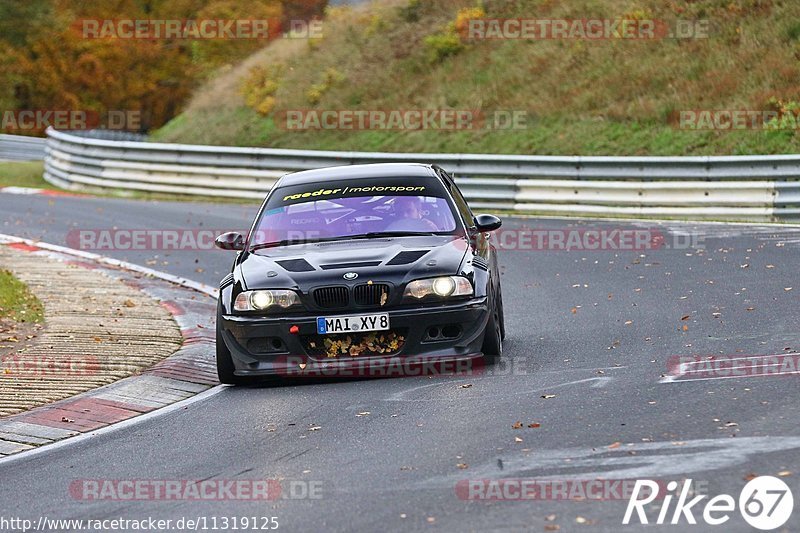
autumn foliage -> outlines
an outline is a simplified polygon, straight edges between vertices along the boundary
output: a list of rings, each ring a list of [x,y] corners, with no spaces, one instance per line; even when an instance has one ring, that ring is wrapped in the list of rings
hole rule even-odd
[[[290,20],[300,19],[307,20],[321,15],[328,0],[118,0],[110,3],[85,0],[28,0],[24,2],[3,2],[0,6],[0,111],[21,110],[82,110],[105,116],[110,111],[135,111],[141,119],[138,129],[144,131],[159,127],[178,114],[193,89],[214,71],[235,63],[266,44],[266,39],[154,39],[86,38],[79,22],[86,19],[117,20],[216,20],[263,19],[288,24]],[[279,33],[270,31],[270,38]]]

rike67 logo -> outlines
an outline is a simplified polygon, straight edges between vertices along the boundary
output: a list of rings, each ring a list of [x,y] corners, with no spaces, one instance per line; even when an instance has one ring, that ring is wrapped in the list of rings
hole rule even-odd
[[[754,528],[765,531],[777,529],[786,523],[791,516],[794,502],[791,490],[782,480],[771,476],[759,476],[749,481],[744,487],[738,497],[738,509],[743,519]],[[655,524],[684,524],[697,525],[697,520],[694,513],[702,513],[702,519],[706,524],[715,526],[724,524],[729,521],[737,506],[737,502],[732,495],[721,494],[709,499],[704,506],[697,505],[709,495],[692,495],[692,479],[687,479],[682,486],[673,510],[672,507],[673,495],[678,487],[678,482],[672,481],[666,485],[667,494],[663,498]],[[663,485],[651,480],[636,480],[622,523],[626,525],[630,524],[635,511],[640,524],[649,524],[645,507],[659,497],[659,487]],[[640,499],[640,491],[647,495]]]

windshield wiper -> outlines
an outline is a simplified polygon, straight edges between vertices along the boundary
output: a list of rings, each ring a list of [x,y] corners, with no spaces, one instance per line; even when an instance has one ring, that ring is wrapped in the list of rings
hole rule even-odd
[[[314,239],[298,240],[287,239],[273,242],[256,244],[250,247],[251,252],[263,249],[271,248],[294,245],[310,244],[323,242],[342,241],[360,239],[379,238],[409,236],[434,236],[438,234],[434,232],[385,231],[379,232],[370,232],[363,234]]]
[[[335,238],[331,239],[308,239],[304,240],[288,239],[272,242],[255,244],[250,247],[250,252],[264,249],[271,248],[294,245],[298,245],[314,243],[332,240],[336,240],[339,238]]]
[[[347,238],[354,239],[382,238],[389,237],[416,236],[434,236],[438,233],[429,231],[423,232],[401,231],[383,231],[379,232],[369,232],[364,234],[354,235]]]

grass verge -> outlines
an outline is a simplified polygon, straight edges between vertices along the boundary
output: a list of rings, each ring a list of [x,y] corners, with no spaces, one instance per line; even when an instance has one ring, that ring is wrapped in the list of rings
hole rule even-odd
[[[26,285],[13,276],[11,272],[0,268],[0,319],[9,319],[15,322],[28,323],[41,323],[44,319],[44,313],[42,304],[29,290]]]
[[[55,188],[43,179],[43,163],[38,161],[32,162],[4,162],[0,163],[0,187],[11,186],[37,188]]]

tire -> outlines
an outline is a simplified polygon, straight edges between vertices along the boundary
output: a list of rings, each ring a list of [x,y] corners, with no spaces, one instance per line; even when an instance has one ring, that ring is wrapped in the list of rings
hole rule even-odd
[[[218,376],[220,383],[231,385],[240,385],[246,383],[246,378],[241,377],[234,374],[235,369],[231,354],[224,341],[219,327],[217,327],[216,334],[216,363]]]
[[[498,302],[500,321],[501,340],[505,340],[506,336],[506,330],[504,318],[504,310],[502,294],[502,290],[498,285]]]
[[[502,302],[495,293],[495,298],[492,298],[490,310],[490,316],[485,329],[482,350],[484,357],[484,361],[488,364],[493,364],[502,356],[503,348],[503,336]]]

